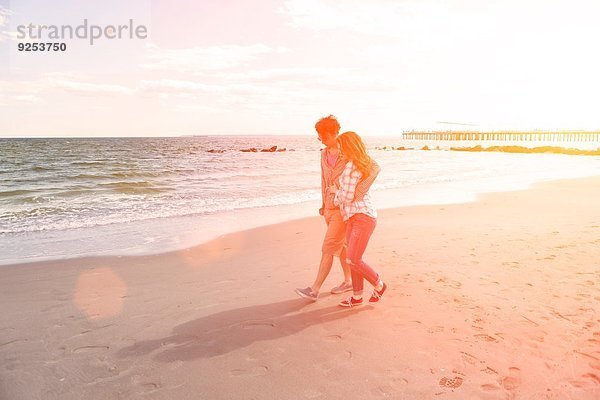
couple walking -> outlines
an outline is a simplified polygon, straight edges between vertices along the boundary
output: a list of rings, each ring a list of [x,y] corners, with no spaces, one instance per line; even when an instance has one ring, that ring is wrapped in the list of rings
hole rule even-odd
[[[327,225],[327,229],[322,247],[322,256],[317,276],[312,286],[302,289],[296,289],[297,295],[317,302],[319,292],[332,267],[334,255],[339,257],[344,273],[345,281],[330,291],[334,294],[339,294],[353,290],[353,295],[338,304],[343,307],[355,307],[363,304],[363,284],[365,278],[374,288],[369,302],[378,302],[387,287],[376,272],[361,259],[376,225],[377,212],[371,202],[369,190],[380,170],[379,165],[368,155],[364,144],[357,134],[349,131],[339,135],[340,126],[336,118],[331,115],[319,120],[315,126],[319,139],[326,147],[321,150],[321,176],[322,206],[319,212],[324,218]]]

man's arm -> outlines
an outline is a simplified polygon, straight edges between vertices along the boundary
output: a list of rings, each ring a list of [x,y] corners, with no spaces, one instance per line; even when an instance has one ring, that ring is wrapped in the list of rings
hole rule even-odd
[[[362,200],[364,196],[368,191],[378,175],[380,171],[380,167],[376,161],[372,158],[371,169],[370,167],[369,175],[359,182],[356,188],[354,196],[354,201],[358,201]]]
[[[319,208],[319,213],[320,215],[324,215],[324,207],[326,190],[325,183],[325,179],[324,175],[322,159],[324,150],[321,150],[320,159],[321,180],[321,186],[322,202],[320,210]]]

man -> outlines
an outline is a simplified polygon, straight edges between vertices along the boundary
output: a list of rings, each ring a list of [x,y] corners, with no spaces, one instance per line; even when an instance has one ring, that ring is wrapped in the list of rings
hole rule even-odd
[[[327,229],[322,247],[322,255],[317,276],[312,286],[303,289],[299,288],[295,290],[298,295],[313,301],[317,301],[319,292],[332,267],[334,255],[339,258],[344,274],[344,282],[332,289],[331,294],[339,294],[352,290],[351,275],[350,267],[346,263],[346,250],[345,246],[346,226],[338,206],[334,205],[335,191],[330,188],[339,186],[339,178],[345,167],[347,161],[341,154],[337,145],[337,136],[340,130],[339,121],[332,115],[320,119],[316,124],[315,128],[318,134],[318,138],[326,147],[321,150],[321,181],[322,203],[319,214],[323,216],[327,225]],[[374,161],[369,175],[357,185],[354,199],[359,200],[365,195],[380,171],[379,165]]]

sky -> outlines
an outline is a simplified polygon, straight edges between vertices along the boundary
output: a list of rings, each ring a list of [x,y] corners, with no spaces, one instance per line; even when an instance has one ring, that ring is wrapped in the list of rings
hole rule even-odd
[[[84,0],[52,1],[0,0],[0,137],[61,136],[164,136],[216,134],[251,135],[313,134],[315,121],[323,115],[336,114],[344,130],[353,130],[364,135],[397,135],[408,130],[491,130],[570,129],[600,130],[598,99],[600,92],[600,54],[598,50],[600,1],[476,0],[336,0],[107,0],[100,2]],[[91,46],[88,39],[52,39],[67,44],[65,52],[19,52],[17,45],[38,40],[17,37],[18,25],[82,25],[84,21],[103,27],[133,22],[147,27],[147,38],[99,39]]]

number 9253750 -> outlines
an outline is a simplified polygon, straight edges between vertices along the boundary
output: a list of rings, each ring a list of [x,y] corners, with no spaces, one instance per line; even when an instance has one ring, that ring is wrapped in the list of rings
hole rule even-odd
[[[38,43],[37,42],[33,43],[18,43],[18,51],[35,52],[51,52],[49,51],[57,52],[61,51],[62,52],[66,51],[66,43],[59,43],[45,42],[47,43],[42,42]]]

